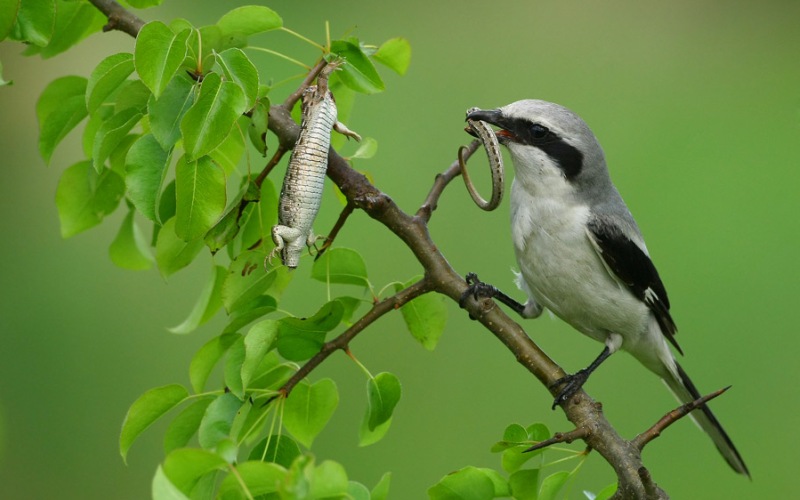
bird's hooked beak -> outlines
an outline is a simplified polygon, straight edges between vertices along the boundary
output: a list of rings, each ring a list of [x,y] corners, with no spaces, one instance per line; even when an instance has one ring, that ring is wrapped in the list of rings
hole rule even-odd
[[[505,144],[516,139],[516,136],[506,128],[503,125],[509,121],[503,116],[501,109],[484,110],[480,109],[467,114],[466,119],[483,121],[500,128],[496,133],[498,140],[501,144]],[[471,135],[477,138],[477,135],[469,125],[464,130]]]

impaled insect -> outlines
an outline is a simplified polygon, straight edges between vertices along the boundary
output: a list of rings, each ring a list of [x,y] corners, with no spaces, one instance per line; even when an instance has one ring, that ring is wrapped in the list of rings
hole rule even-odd
[[[467,148],[463,146],[458,149],[458,158],[462,176],[468,191],[474,202],[483,210],[490,211],[498,207],[502,199],[504,187],[504,168],[499,144],[495,133],[487,123],[477,120],[467,119],[468,126],[465,130],[479,139],[482,143],[487,154],[492,178],[492,198],[488,201],[481,197],[472,183],[466,168],[466,162],[463,156]],[[467,110],[467,114],[480,109],[474,107]]]
[[[327,168],[331,134],[333,129],[342,134],[360,141],[361,137],[337,121],[337,110],[334,98],[328,87],[328,78],[341,62],[334,62],[326,65],[321,71],[315,86],[310,86],[303,92],[301,131],[292,153],[280,195],[278,222],[272,229],[272,238],[276,246],[267,259],[273,258],[276,253],[280,253],[283,264],[292,269],[296,268],[304,246],[313,246],[315,239],[312,226],[320,207]]]

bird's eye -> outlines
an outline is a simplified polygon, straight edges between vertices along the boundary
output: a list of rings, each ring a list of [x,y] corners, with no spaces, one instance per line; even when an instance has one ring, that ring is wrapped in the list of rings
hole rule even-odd
[[[530,128],[531,136],[535,139],[542,139],[546,137],[550,132],[548,128],[538,123],[534,123]]]

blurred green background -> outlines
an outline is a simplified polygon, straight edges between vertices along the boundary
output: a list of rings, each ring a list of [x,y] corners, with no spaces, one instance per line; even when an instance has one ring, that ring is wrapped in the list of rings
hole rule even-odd
[[[796,491],[796,451],[800,444],[797,358],[800,346],[796,323],[799,274],[796,267],[800,173],[800,3],[795,1],[553,2],[509,0],[505,2],[356,1],[272,3],[287,27],[321,41],[327,19],[334,37],[349,33],[376,44],[394,36],[407,36],[414,50],[411,68],[404,79],[384,71],[388,92],[358,99],[349,127],[380,142],[377,158],[356,166],[370,171],[379,186],[409,212],[419,207],[435,176],[454,160],[457,147],[470,139],[462,132],[464,111],[470,106],[495,107],[523,98],[540,98],[565,104],[584,117],[604,145],[614,180],[636,216],[669,291],[686,358],[681,362],[703,391],[734,385],[713,407],[750,466],[753,482],[734,474],[696,427],[682,420],[646,449],[644,459],[658,483],[675,498],[788,498]],[[210,270],[208,256],[165,282],[155,270],[137,273],[114,268],[106,253],[123,215],[119,210],[100,227],[66,241],[61,239],[53,195],[61,171],[79,159],[79,134],[71,134],[46,168],[37,152],[36,97],[50,80],[68,74],[87,75],[102,58],[115,51],[132,51],[134,41],[122,33],[95,34],[80,46],[53,60],[24,59],[20,44],[0,44],[5,77],[15,85],[0,89],[0,145],[3,179],[0,183],[0,276],[0,497],[12,499],[148,499],[152,474],[161,458],[161,424],[135,444],[126,467],[117,452],[118,429],[129,404],[148,388],[173,382],[188,384],[188,363],[195,350],[221,328],[220,317],[187,337],[165,331],[185,318]],[[392,371],[400,377],[405,391],[387,438],[372,447],[357,448],[358,427],[366,402],[363,374],[342,355],[335,356],[312,376],[336,378],[342,401],[332,421],[314,445],[317,457],[343,462],[351,478],[372,486],[385,471],[393,471],[391,499],[417,499],[444,474],[468,464],[499,468],[499,457],[487,451],[509,423],[545,422],[553,430],[570,430],[562,413],[549,411],[550,397],[495,338],[448,303],[452,316],[437,350],[426,352],[406,333],[397,313],[383,320],[356,340],[352,350],[373,372]],[[507,200],[492,214],[477,210],[458,179],[444,195],[430,226],[433,238],[460,274],[470,271],[522,298],[513,288]],[[586,386],[622,434],[632,438],[676,404],[660,383],[625,354],[613,357]],[[421,272],[409,252],[376,223],[357,212],[336,243],[361,250],[377,287]],[[557,321],[546,318],[522,323],[534,339],[569,372],[587,365],[601,347]],[[139,15],[148,20],[187,17],[197,25],[212,22],[239,2],[172,1]],[[308,265],[301,267],[283,306],[299,315],[310,315],[326,295],[323,285],[307,281]],[[590,456],[568,494],[581,499],[583,488],[596,491],[612,481],[611,469],[597,456]],[[261,38],[310,62],[316,53],[281,32]],[[335,220],[339,207],[329,192],[315,229],[323,233]],[[285,68],[268,56],[255,55],[263,75],[283,79]]]

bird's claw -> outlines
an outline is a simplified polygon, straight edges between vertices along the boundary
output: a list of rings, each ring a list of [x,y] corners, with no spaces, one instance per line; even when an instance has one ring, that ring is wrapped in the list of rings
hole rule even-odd
[[[497,296],[498,289],[492,285],[482,282],[475,273],[468,273],[465,278],[468,287],[462,294],[459,300],[459,307],[464,308],[467,300],[470,296],[476,300],[480,298],[491,298]]]
[[[552,389],[556,387],[563,386],[562,388],[555,398],[551,409],[555,409],[559,405],[565,402],[579,390],[580,390],[588,378],[590,371],[583,369],[572,375],[567,375],[550,384],[549,388]]]

